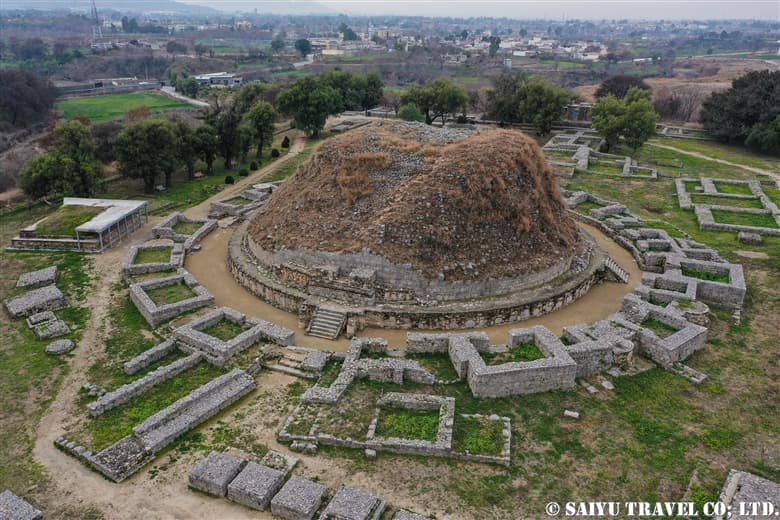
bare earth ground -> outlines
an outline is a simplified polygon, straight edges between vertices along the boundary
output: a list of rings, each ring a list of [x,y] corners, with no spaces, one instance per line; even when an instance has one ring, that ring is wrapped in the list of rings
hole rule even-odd
[[[178,454],[175,449],[163,453],[152,463],[126,482],[115,485],[54,447],[53,441],[86,413],[76,405],[79,390],[86,381],[86,369],[104,354],[102,341],[108,334],[108,311],[115,285],[120,279],[121,264],[131,245],[150,238],[152,226],[160,219],[154,219],[134,234],[133,239],[94,258],[94,286],[87,303],[93,312],[83,339],[73,354],[71,369],[60,391],[40,422],[33,455],[51,477],[52,486],[41,494],[50,518],[57,518],[57,512],[97,509],[107,518],[125,519],[150,518],[268,518],[272,516],[187,490],[187,474],[204,452]],[[428,514],[447,515],[451,518],[474,518],[469,513],[452,508],[459,500],[436,481],[451,470],[447,462],[438,459],[426,460],[425,464],[411,464],[402,457],[382,457],[373,462],[317,455],[302,457],[303,474],[319,480],[333,489],[345,482],[383,497],[396,507],[406,507]],[[216,296],[218,305],[229,305],[258,317],[271,320],[297,330],[299,344],[338,350],[345,349],[347,341],[330,342],[322,340],[311,341],[297,326],[297,318],[265,304],[238,286],[225,268],[226,243],[233,229],[218,229],[203,242],[203,250],[189,257],[186,265]],[[255,434],[256,440],[272,449],[287,450],[276,442],[275,435],[283,420],[291,411],[286,388],[295,378],[263,370],[257,378],[258,389],[216,420]],[[629,254],[594,229],[588,229],[613,258],[631,273],[632,283],[628,285],[608,283],[595,288],[581,300],[558,312],[521,325],[544,324],[558,331],[565,325],[599,319],[617,310],[623,295],[631,290],[641,279],[639,269]],[[212,198],[224,198],[252,184],[282,162],[278,161],[271,166],[225,190]],[[381,335],[397,346],[405,345],[405,331],[365,330],[364,335]],[[489,476],[501,470],[474,464],[465,465],[474,475]],[[515,325],[493,328],[488,331],[495,342],[506,342],[506,332]],[[206,216],[209,200],[187,211],[188,216]],[[303,149],[302,140],[297,139],[286,157],[292,157]],[[215,428],[213,419],[199,430]]]

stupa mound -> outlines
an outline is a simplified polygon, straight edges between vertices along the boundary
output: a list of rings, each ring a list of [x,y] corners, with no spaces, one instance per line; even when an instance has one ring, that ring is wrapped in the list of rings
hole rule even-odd
[[[229,256],[231,272],[242,285],[269,302],[299,315],[303,324],[316,331],[327,326],[337,332],[346,324],[348,334],[366,326],[452,329],[510,322],[544,314],[576,300],[604,275],[604,256],[591,238],[578,228],[567,211],[556,180],[535,141],[520,132],[509,130],[440,129],[416,123],[380,122],[325,141],[313,157],[285,182],[232,237]]]
[[[516,130],[492,130],[476,133],[467,130],[439,129],[408,123],[374,124],[325,141],[311,161],[286,182],[256,214],[249,232],[259,246],[270,251],[305,249],[342,254],[367,250],[395,264],[407,264],[426,277],[443,280],[472,280],[509,277],[539,271],[575,252],[582,246],[577,227],[567,213],[557,182],[535,141]]]

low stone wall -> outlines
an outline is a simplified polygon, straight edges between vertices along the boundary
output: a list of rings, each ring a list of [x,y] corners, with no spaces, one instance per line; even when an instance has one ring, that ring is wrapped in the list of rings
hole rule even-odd
[[[125,280],[132,276],[158,272],[173,271],[183,267],[185,254],[184,247],[180,244],[140,244],[131,247],[126,261],[122,266],[122,273]],[[138,264],[134,263],[139,253],[143,251],[159,251],[161,250],[170,250],[171,254],[168,262],[154,262]]]
[[[105,394],[95,401],[86,405],[91,417],[96,417],[118,406],[127,402],[146,391],[178,375],[199,363],[203,358],[202,354],[198,352],[176,361],[168,365],[162,366],[141,378]]]
[[[156,453],[167,445],[180,435],[188,431],[253,390],[256,386],[254,379],[244,371],[239,369],[234,370],[203,385],[163,410],[155,414],[133,429],[133,433],[149,451]]]
[[[165,220],[158,224],[153,229],[153,236],[158,239],[169,239],[177,243],[183,243],[184,251],[189,251],[195,247],[205,236],[215,229],[217,225],[217,221],[213,219],[192,219],[179,212],[175,212],[168,216]],[[178,222],[201,224],[201,227],[191,234],[184,234],[176,232],[174,228]]]
[[[221,307],[174,330],[175,337],[183,344],[204,354],[209,362],[221,366],[234,355],[263,340],[286,346],[294,344],[294,332],[290,330],[267,321],[247,317],[242,313],[226,307]],[[244,331],[227,341],[210,335],[202,331],[224,320],[228,320],[247,327]]]
[[[173,352],[176,348],[176,343],[174,339],[169,339],[155,346],[124,363],[123,367],[126,374],[131,375],[143,369]]]
[[[16,289],[33,289],[49,285],[55,284],[57,275],[57,266],[52,266],[50,267],[30,272],[22,273],[19,277],[16,285]]]
[[[180,268],[176,275],[164,278],[149,280],[130,285],[130,298],[146,320],[153,327],[157,327],[163,323],[189,311],[214,304],[214,298],[205,287],[201,286],[193,276],[185,270]],[[158,305],[148,296],[147,291],[157,288],[181,283],[185,284],[195,293],[193,297],[169,304]]]

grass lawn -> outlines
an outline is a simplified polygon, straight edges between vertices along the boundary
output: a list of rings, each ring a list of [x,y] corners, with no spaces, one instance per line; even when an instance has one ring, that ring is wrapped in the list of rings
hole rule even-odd
[[[418,362],[421,366],[429,371],[437,378],[442,381],[451,381],[459,379],[454,367],[448,353],[433,353],[429,354],[407,354],[407,358]]]
[[[593,162],[588,164],[588,171],[593,172],[614,175],[622,175],[623,171],[623,165],[618,165],[612,162]]]
[[[194,109],[192,105],[172,99],[156,93],[130,93],[122,94],[62,99],[54,104],[57,109],[63,111],[65,118],[70,119],[77,116],[84,116],[94,122],[101,122],[123,117],[128,111],[141,106],[147,106],[151,112],[179,109]]]
[[[672,335],[678,331],[674,328],[661,321],[654,319],[648,319],[643,321],[641,325],[643,327],[649,329],[655,333],[659,338],[663,339],[668,337]]]
[[[776,220],[771,214],[760,214],[742,213],[730,211],[716,210],[712,210],[713,217],[716,223],[731,224],[735,225],[759,227],[774,228],[778,227]]]
[[[722,193],[740,195],[753,195],[752,191],[751,191],[749,186],[740,184],[733,184],[714,182],[717,192]]]
[[[438,430],[439,416],[439,410],[414,410],[398,407],[387,407],[380,410],[376,428],[376,436],[387,438],[393,437],[397,438],[423,440],[435,443]]]
[[[277,168],[268,176],[263,178],[263,182],[272,182],[284,179],[292,175],[297,171],[298,167],[308,160],[314,151],[322,141],[317,139],[317,141],[309,139],[307,140],[303,150],[302,150],[295,156],[287,160]]]
[[[179,302],[196,296],[196,293],[189,287],[182,283],[178,283],[152,289],[146,291],[147,295],[151,298],[154,303],[159,306]]]
[[[45,353],[45,348],[52,340],[39,340],[22,319],[13,320],[4,312],[0,312],[0,446],[0,488],[12,490],[40,504],[47,500],[47,494],[50,487],[48,476],[32,455],[36,432],[40,419],[56,395],[69,369],[71,355],[52,356]],[[71,307],[56,312],[59,317],[66,321],[73,332],[65,337],[79,344],[91,311],[85,304],[91,285],[91,256],[77,253],[33,253],[4,251],[8,242],[3,240],[0,255],[0,300],[13,293],[17,277],[23,272],[57,265],[59,272],[57,285],[65,294]],[[63,517],[84,518],[84,510]],[[0,221],[0,230],[9,224],[4,216]]]
[[[242,206],[250,203],[253,202],[252,200],[241,196],[238,196],[225,201],[225,203],[234,206]]]
[[[125,436],[131,434],[133,428],[154,414],[190,393],[194,389],[221,375],[224,371],[205,362],[199,364],[177,376],[145,392],[126,403],[106,412],[97,418],[91,419],[85,424],[83,430],[73,436],[83,442],[94,451],[101,450],[116,442]]]
[[[35,227],[38,235],[43,236],[54,236],[75,237],[76,233],[75,228],[87,222],[97,215],[105,211],[105,208],[98,208],[87,206],[67,205],[69,206],[62,206]]]
[[[143,249],[139,250],[133,261],[134,264],[159,263],[166,263],[170,261],[172,252],[172,248],[167,248],[163,249]]]
[[[750,199],[745,199],[722,197],[717,196],[705,195],[694,193],[691,197],[692,202],[696,204],[701,204],[716,205],[729,206],[743,208],[747,208],[762,209],[763,207],[760,200],[756,198]]]
[[[229,341],[243,332],[247,327],[227,319],[222,319],[221,321],[201,331],[205,334],[210,335],[224,341]]]
[[[191,235],[195,233],[199,229],[204,225],[202,223],[192,222],[178,221],[173,227],[173,229],[176,233],[186,235]]]
[[[684,267],[682,269],[682,275],[690,277],[710,281],[725,283],[729,283],[729,276],[726,274],[716,273]]]
[[[574,210],[582,214],[588,215],[591,209],[596,209],[604,207],[599,204],[592,201],[588,200],[577,205]]]
[[[336,379],[342,368],[342,364],[340,361],[330,360],[325,366],[319,379],[317,384],[322,387],[329,387]]]
[[[512,362],[526,362],[544,358],[545,356],[535,344],[531,343],[521,343],[509,349],[509,352],[496,354],[490,353],[483,353],[482,356],[487,365],[497,365]]]
[[[766,186],[762,186],[762,190],[769,199],[779,207],[780,207],[780,189],[772,188]]]
[[[744,147],[711,141],[702,141],[681,139],[665,138],[658,138],[653,140],[653,142],[670,146],[683,150],[700,153],[715,159],[725,160],[732,163],[773,171],[780,171],[780,159],[758,153],[753,150],[749,150]]]
[[[492,456],[500,456],[503,450],[504,438],[502,433],[504,425],[503,421],[496,421],[483,417],[463,417],[456,414],[453,429],[452,445],[453,451]]]

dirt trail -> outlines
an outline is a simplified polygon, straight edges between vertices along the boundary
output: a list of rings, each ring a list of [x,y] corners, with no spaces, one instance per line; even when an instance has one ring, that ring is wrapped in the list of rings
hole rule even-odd
[[[228,242],[235,228],[216,229],[201,242],[202,250],[186,257],[185,266],[215,297],[217,305],[229,306],[249,315],[275,322],[296,332],[296,343],[300,346],[338,351],[345,351],[349,345],[347,338],[333,341],[307,336],[299,326],[297,316],[279,309],[262,301],[236,282],[230,273],[225,261]],[[632,291],[641,280],[641,270],[628,252],[595,228],[579,224],[595,238],[601,248],[631,274],[630,284],[605,283],[595,286],[581,299],[551,314],[517,323],[478,329],[486,331],[494,343],[506,343],[508,331],[514,328],[538,325],[545,325],[558,335],[565,326],[581,323],[588,323],[602,319],[619,310],[624,295]],[[405,347],[407,330],[369,328],[359,332],[360,336],[386,338],[392,347]]]
[[[761,175],[765,175],[771,177],[776,180],[780,180],[780,173],[736,163],[716,158],[697,152],[684,150],[673,146],[649,142],[645,144],[655,147],[670,150],[675,152],[710,161],[742,169]]]

